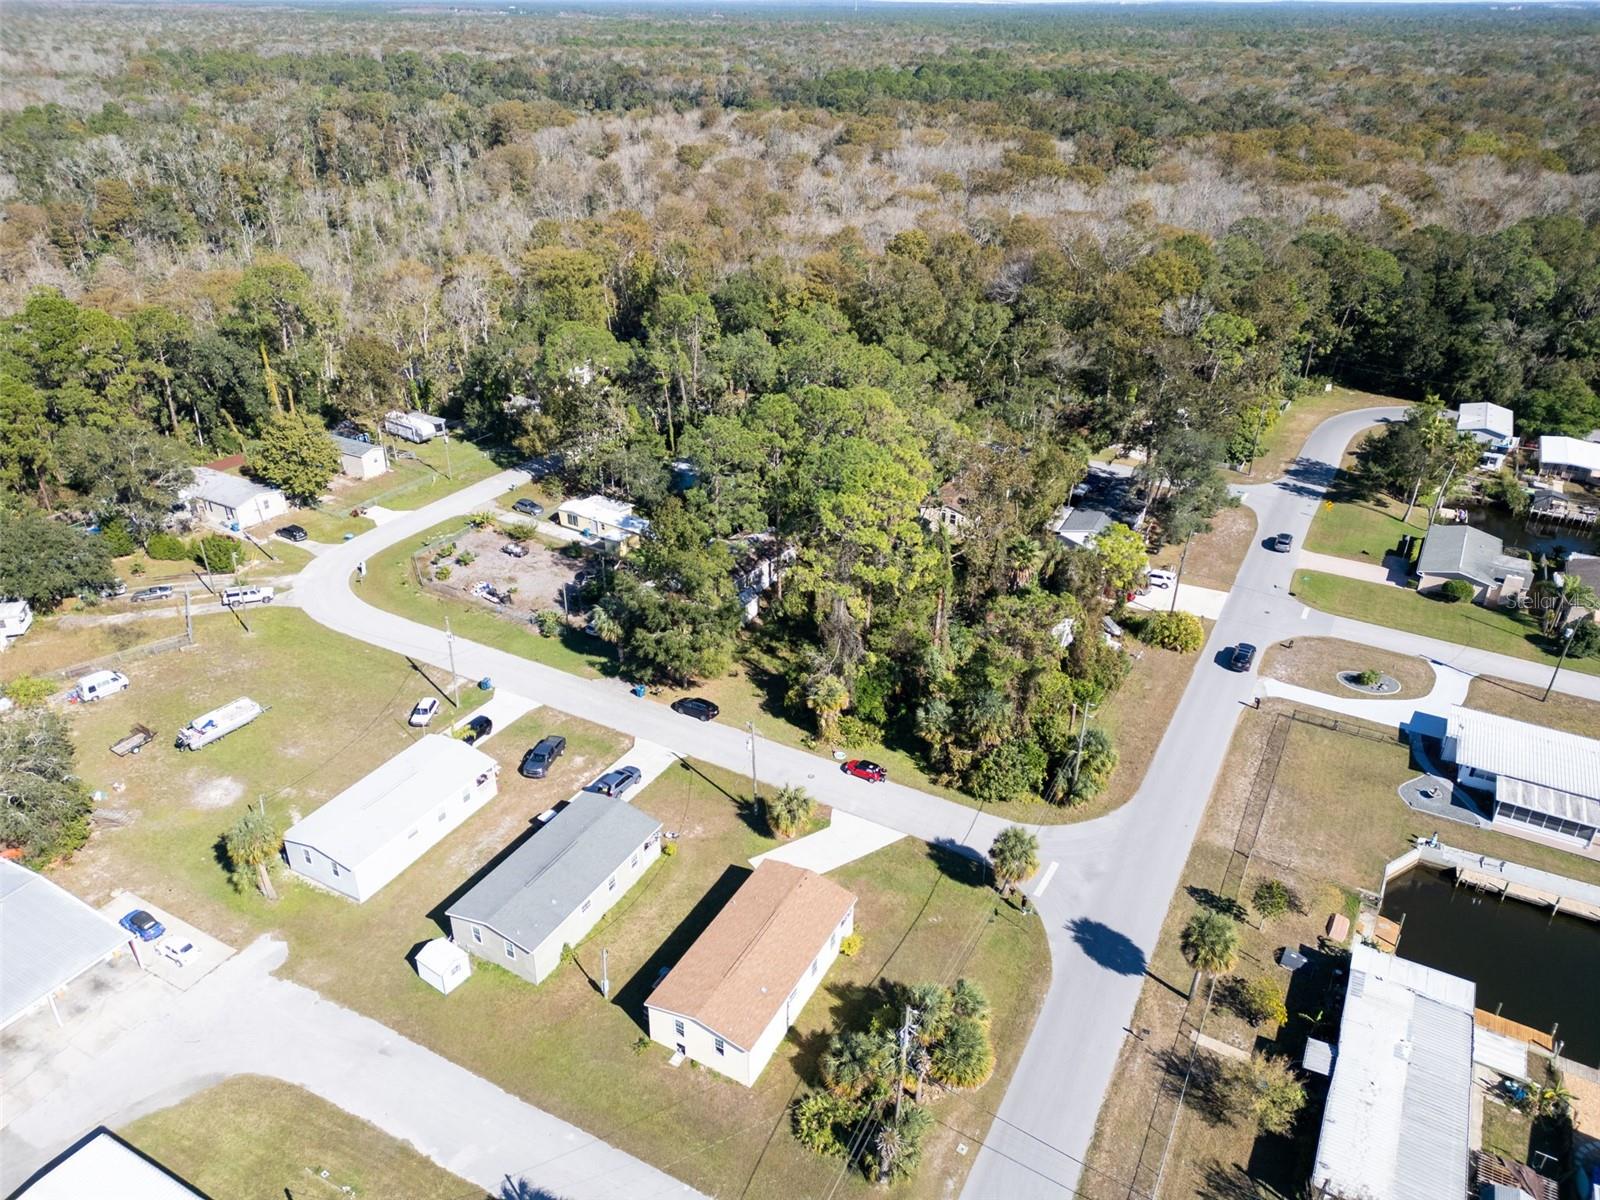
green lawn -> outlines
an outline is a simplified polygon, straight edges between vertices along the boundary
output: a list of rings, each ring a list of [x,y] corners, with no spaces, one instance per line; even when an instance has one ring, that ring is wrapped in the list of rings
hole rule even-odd
[[[117,1131],[129,1143],[199,1189],[222,1200],[283,1200],[287,1197],[339,1196],[346,1187],[357,1198],[403,1197],[407,1200],[476,1200],[483,1194],[464,1180],[440,1168],[408,1145],[308,1092],[281,1081],[255,1076],[236,1076],[168,1108],[148,1115]]]
[[[1379,496],[1371,499],[1343,499],[1323,502],[1310,528],[1304,545],[1311,551],[1381,564],[1385,555],[1394,549],[1405,534],[1421,538],[1427,533],[1427,507],[1420,503],[1413,508],[1410,522],[1403,521],[1405,505],[1387,497]]]
[[[1468,603],[1452,604],[1405,589],[1316,572],[1296,572],[1294,594],[1307,605],[1330,613],[1553,666],[1557,659],[1543,649],[1544,639],[1533,622],[1520,614]],[[1600,658],[1576,659],[1568,657],[1565,669],[1600,675]]]
[[[452,434],[449,439],[436,439],[420,446],[393,440],[390,447],[415,454],[416,460],[402,459],[387,474],[340,489],[337,494],[341,511],[373,505],[396,510],[413,510],[505,469],[486,449]]]

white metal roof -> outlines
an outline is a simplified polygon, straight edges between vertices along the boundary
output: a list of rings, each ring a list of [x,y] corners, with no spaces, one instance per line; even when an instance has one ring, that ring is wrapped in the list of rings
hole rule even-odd
[[[1374,1200],[1436,1200],[1467,1195],[1475,984],[1358,944],[1353,950],[1337,1055],[1318,1144],[1312,1182],[1332,1194]]]
[[[30,610],[30,603],[26,600],[10,600],[0,599],[0,617],[19,617],[27,614]]]
[[[1473,1061],[1506,1076],[1526,1080],[1530,1079],[1528,1043],[1495,1033],[1488,1029],[1479,1027],[1474,1030]]]
[[[130,936],[115,923],[49,879],[10,860],[0,859],[0,1018],[1,1028],[101,961],[125,943]]]
[[[1458,430],[1467,431],[1482,430],[1503,437],[1511,437],[1513,430],[1513,415],[1510,409],[1493,403],[1480,402],[1461,405],[1457,423]]]
[[[198,499],[236,510],[262,495],[274,493],[278,490],[238,476],[203,467],[193,468],[194,482],[180,493],[186,499]]]
[[[135,1151],[108,1131],[100,1129],[18,1196],[27,1200],[84,1200],[91,1197],[113,1197],[117,1200],[205,1200],[204,1196]]]
[[[643,533],[649,529],[649,522],[634,515],[634,505],[595,494],[586,497],[570,499],[561,504],[556,511],[569,513],[580,518],[605,525],[611,525],[630,533]]]
[[[1447,736],[1454,740],[1454,759],[1458,766],[1469,767],[1483,774],[1508,777],[1545,788],[1600,801],[1600,741],[1456,705],[1447,718]]]
[[[426,968],[442,975],[447,975],[459,965],[466,962],[468,958],[467,951],[455,944],[448,938],[438,937],[429,941],[417,952],[416,963],[419,969]]]
[[[1600,828],[1600,801],[1560,790],[1541,786],[1506,776],[1496,778],[1496,798],[1498,802],[1574,822],[1594,828]]]
[[[418,819],[433,810],[444,796],[474,786],[478,777],[497,768],[493,758],[453,737],[426,735],[291,827],[285,834],[285,841],[310,846],[352,871],[388,844],[407,835]]]
[[[1542,466],[1575,466],[1591,471],[1600,471],[1600,442],[1591,442],[1583,439],[1554,435],[1544,435],[1539,438],[1539,457]]]

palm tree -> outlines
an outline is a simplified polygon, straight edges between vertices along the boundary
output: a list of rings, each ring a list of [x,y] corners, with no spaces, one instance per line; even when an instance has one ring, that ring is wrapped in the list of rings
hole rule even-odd
[[[236,872],[254,871],[257,889],[269,900],[274,901],[278,898],[270,877],[270,865],[277,858],[282,846],[282,835],[262,809],[248,808],[246,812],[225,835],[224,842],[226,853]]]
[[[996,837],[989,854],[996,882],[1004,896],[1008,896],[1013,886],[1031,877],[1039,868],[1038,852],[1039,846],[1038,838],[1023,827],[1013,825],[1004,830]]]
[[[850,704],[850,693],[844,681],[834,674],[829,673],[817,676],[807,685],[805,694],[807,703],[815,715],[817,721],[819,737],[825,744],[838,741],[840,716]]]
[[[1197,970],[1212,977],[1231,970],[1237,961],[1239,951],[1237,926],[1232,919],[1218,912],[1208,910],[1197,913],[1184,928],[1180,936],[1180,948],[1186,960]]]
[[[624,632],[622,625],[609,611],[602,607],[596,607],[592,612],[590,622],[596,637],[612,645],[616,655],[619,669],[622,661],[621,648]]]
[[[785,839],[792,837],[811,817],[815,808],[815,801],[804,788],[784,784],[766,803],[766,815],[768,823],[776,835]]]

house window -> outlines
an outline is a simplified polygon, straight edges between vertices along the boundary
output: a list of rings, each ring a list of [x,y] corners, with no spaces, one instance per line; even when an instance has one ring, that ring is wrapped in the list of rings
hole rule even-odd
[[[591,906],[593,900],[586,899],[583,903],[580,910],[582,912],[587,912]]]
[[[836,929],[830,937],[830,948],[836,948],[838,944],[839,934]]]
[[[312,856],[309,849],[303,849],[304,862],[309,865],[312,861]]]
[[[716,1053],[720,1056],[725,1055],[725,1046],[724,1039],[717,1036],[714,1040],[714,1045]]]
[[[473,926],[471,930],[472,937],[475,943],[482,944],[483,940],[482,931],[481,927]]]
[[[811,973],[814,977],[818,973],[819,967],[820,959],[815,959],[811,965]]]
[[[685,1026],[683,1020],[675,1020],[674,1025],[675,1035],[679,1037],[685,1036]]]
[[[472,789],[469,788],[463,791],[462,798],[463,803],[467,803],[470,802],[472,795]]]
[[[642,848],[644,851],[648,851],[651,845],[655,839],[652,837],[651,841],[647,841]]]
[[[340,876],[340,869],[338,863],[331,863],[332,870],[332,874],[335,878]]]
[[[437,819],[442,822],[446,819],[447,813],[442,809],[438,814]]]
[[[630,866],[635,867],[638,865],[639,859],[638,855],[636,853],[632,858],[630,862]]]
[[[608,890],[615,890],[616,886],[616,879],[613,875],[608,883]]]
[[[516,959],[516,949],[512,942],[504,940],[504,948],[505,956],[510,960]]]

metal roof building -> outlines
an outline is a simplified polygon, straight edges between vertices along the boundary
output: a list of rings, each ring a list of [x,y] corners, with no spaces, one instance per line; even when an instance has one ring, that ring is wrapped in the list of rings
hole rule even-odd
[[[1592,845],[1600,831],[1600,741],[1459,706],[1449,712],[1442,756],[1457,767],[1458,781],[1465,786],[1494,791],[1494,821],[1524,827],[1545,836],[1573,842],[1580,847]]]
[[[514,848],[446,911],[455,943],[476,955],[494,961],[536,984],[559,965],[563,945],[577,945],[611,907],[620,900],[659,855],[662,822],[621,799],[583,791]]]
[[[1338,1047],[1312,1174],[1312,1194],[1326,1200],[1436,1200],[1467,1195],[1475,993],[1474,983],[1358,944],[1353,950]]]
[[[7,859],[0,859],[0,1029],[49,1001],[51,995],[125,946],[131,936],[114,922],[44,876]]]
[[[1471,434],[1480,441],[1493,445],[1509,445],[1513,438],[1513,412],[1506,407],[1487,402],[1475,402],[1461,405],[1457,420],[1457,431]]]
[[[360,902],[370,897],[491,799],[497,792],[498,764],[490,756],[457,739],[435,734],[423,737],[291,827],[283,837],[291,870]]]
[[[205,1200],[205,1196],[103,1128],[94,1132],[17,1194],[19,1200],[83,1200],[92,1196],[118,1200]]]

